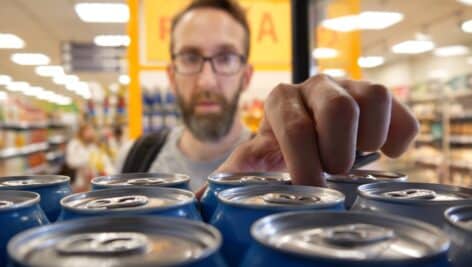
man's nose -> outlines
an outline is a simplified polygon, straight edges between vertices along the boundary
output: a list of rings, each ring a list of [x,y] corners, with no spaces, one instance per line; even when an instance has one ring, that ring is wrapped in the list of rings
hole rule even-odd
[[[208,90],[213,89],[217,87],[216,73],[214,72],[212,67],[210,61],[205,61],[202,67],[201,71],[198,75],[198,79],[197,83],[199,88],[203,88]]]

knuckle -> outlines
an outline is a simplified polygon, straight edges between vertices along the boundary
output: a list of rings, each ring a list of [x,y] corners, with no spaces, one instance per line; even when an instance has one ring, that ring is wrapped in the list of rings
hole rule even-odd
[[[389,90],[384,86],[380,84],[372,84],[366,88],[366,100],[370,103],[383,104],[387,104],[391,101],[392,97],[392,96]]]
[[[287,98],[294,94],[294,88],[291,86],[287,84],[280,83],[270,92],[266,100],[268,105],[275,104],[282,100]]]
[[[285,124],[286,126],[284,132],[285,137],[295,140],[298,140],[298,138],[302,138],[308,134],[310,133],[314,126],[313,127],[312,122],[310,119],[304,118],[291,118],[293,119],[288,119]]]
[[[330,97],[327,102],[327,109],[329,113],[338,118],[340,117],[348,119],[355,119],[359,117],[360,110],[358,105],[355,100],[351,97],[347,95],[341,94],[337,94]]]

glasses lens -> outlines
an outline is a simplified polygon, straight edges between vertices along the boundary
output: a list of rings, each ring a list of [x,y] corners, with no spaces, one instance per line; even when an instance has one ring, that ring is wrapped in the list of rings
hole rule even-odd
[[[183,53],[178,55],[177,55],[175,59],[175,65],[177,69],[177,71],[181,73],[188,74],[196,73],[200,71],[201,64],[203,63],[203,59],[200,55],[193,53]]]
[[[242,63],[241,57],[239,55],[231,53],[225,53],[214,56],[212,60],[215,68],[216,72],[222,74],[231,74],[235,73],[241,69]]]

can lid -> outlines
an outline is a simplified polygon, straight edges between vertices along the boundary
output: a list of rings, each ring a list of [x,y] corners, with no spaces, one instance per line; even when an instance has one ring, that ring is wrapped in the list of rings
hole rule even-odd
[[[139,216],[113,217],[90,218],[67,221],[28,230],[14,237],[8,245],[8,251],[13,260],[26,266],[42,267],[71,266],[71,267],[86,266],[102,267],[109,266],[119,267],[130,266],[179,266],[192,263],[205,258],[215,253],[221,246],[221,235],[214,227],[200,222],[182,219],[155,216],[151,217]]]
[[[210,183],[226,185],[248,185],[267,184],[271,183],[280,184],[289,184],[291,180],[289,173],[281,172],[244,172],[240,173],[215,173],[209,176],[208,180]]]
[[[71,177],[59,175],[33,175],[31,176],[15,176],[3,177],[0,181],[0,188],[2,187],[16,189],[23,189],[34,188],[53,185],[65,183],[69,183]]]
[[[369,213],[353,212],[306,211],[302,212],[290,212],[267,216],[257,221],[251,228],[251,234],[259,243],[272,249],[309,257],[336,260],[361,261],[405,261],[434,256],[440,254],[446,253],[449,246],[449,241],[446,235],[436,227],[414,220],[386,215],[381,215]]]
[[[391,202],[410,203],[412,202],[425,204],[444,203],[450,203],[454,205],[459,205],[462,203],[469,203],[472,199],[472,188],[468,188],[449,185],[426,183],[418,183],[404,182],[400,183],[396,182],[382,182],[362,185],[358,187],[358,192],[361,196],[369,199],[373,199]]]
[[[469,234],[472,234],[472,204],[467,204],[469,205],[458,206],[452,207],[446,210],[445,213],[446,220],[447,222],[455,227],[459,228],[463,230]]]
[[[39,203],[40,199],[40,195],[34,192],[24,191],[8,190],[4,190],[0,192],[0,212],[4,211],[8,211],[19,208],[26,207]]]
[[[338,174],[336,175],[326,174],[326,180],[330,182],[344,183],[348,183],[363,184],[384,181],[407,181],[407,175],[401,173],[384,171],[370,170],[352,170],[346,174]]]
[[[342,193],[332,189],[318,187],[306,186],[286,185],[273,184],[269,185],[255,185],[232,188],[221,191],[218,195],[218,199],[225,204],[243,206],[253,208],[263,208],[267,207],[276,208],[288,208],[292,209],[297,208],[308,208],[306,207],[320,208],[338,205],[343,202],[345,198]]]
[[[91,180],[93,185],[97,185],[110,187],[117,186],[172,186],[180,184],[189,182],[190,178],[188,175],[182,174],[160,173],[126,173],[114,175],[97,177]]]
[[[76,212],[85,213],[96,213],[111,212],[130,211],[163,210],[188,204],[195,201],[195,195],[190,191],[180,189],[164,187],[121,187],[74,194],[66,197],[61,200],[61,204],[63,208]]]

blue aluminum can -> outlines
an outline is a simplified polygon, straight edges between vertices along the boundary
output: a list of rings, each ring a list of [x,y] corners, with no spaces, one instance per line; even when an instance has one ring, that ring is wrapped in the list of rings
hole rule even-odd
[[[360,185],[380,182],[393,181],[398,182],[402,182],[407,180],[407,175],[401,173],[393,172],[380,171],[370,170],[352,170],[346,174],[341,174],[333,175],[327,174],[326,177],[327,187],[337,190],[343,193],[346,197],[345,206],[346,204],[346,209],[350,209],[354,202],[357,196],[357,189]]]
[[[290,184],[291,179],[289,173],[277,172],[248,172],[244,173],[217,173],[213,174],[208,177],[208,185],[200,201],[202,212],[202,217],[205,222],[209,222],[218,204],[217,194],[221,191],[230,188],[250,185],[271,184]]]
[[[32,191],[40,194],[40,204],[50,222],[55,222],[61,211],[60,200],[67,195],[71,194],[72,190],[70,184],[70,178],[66,176],[56,175],[35,175],[31,176],[20,176],[2,177],[0,180],[0,190],[19,190]]]
[[[190,178],[188,175],[182,174],[160,173],[126,173],[114,175],[97,177],[92,180],[92,190],[97,190],[104,189],[127,186],[139,186],[162,187],[170,187],[182,189],[186,190],[190,190],[189,184]]]
[[[192,267],[222,267],[226,266],[219,252],[221,244],[221,235],[214,227],[200,222],[177,218],[142,216],[122,217],[113,216],[101,218],[88,218],[62,222],[25,231],[13,238],[8,245],[8,251],[14,267],[83,267],[122,267],[179,266]]]
[[[450,208],[445,212],[446,223],[444,228],[446,232],[451,240],[451,247],[449,257],[454,267],[470,267],[472,264],[472,204],[465,206],[458,206]]]
[[[252,226],[251,233],[254,240],[240,267],[305,267],[309,266],[324,267],[406,267],[448,267],[447,254],[449,246],[449,241],[446,235],[438,228],[419,221],[388,215],[354,212],[304,211],[278,214],[269,216],[259,220]]]
[[[61,200],[62,212],[58,220],[66,220],[75,219],[83,217],[100,216],[141,214],[144,215],[157,215],[175,217],[181,217],[196,220],[201,220],[201,217],[196,207],[196,199],[194,193],[190,191],[175,188],[157,187],[120,187],[116,188],[74,194],[64,198]]]
[[[7,252],[6,250],[8,241],[16,234],[24,230],[41,225],[50,223],[39,204],[40,200],[39,194],[33,192],[9,190],[0,191],[0,266],[6,266],[7,262]]]
[[[238,266],[247,249],[251,242],[250,229],[251,225],[257,220],[263,217],[271,214],[289,211],[304,210],[344,210],[344,195],[338,191],[326,188],[306,186],[284,185],[257,185],[228,189],[220,192],[218,195],[219,204],[210,223],[222,232],[223,238],[223,243],[222,252],[227,261],[230,266]]]
[[[472,188],[467,188],[449,185],[427,183],[393,182],[386,182],[382,183],[378,183],[362,185],[358,189],[358,197],[351,210],[356,210],[369,211],[377,213],[388,213],[419,220],[432,224],[440,228],[444,227],[444,213],[447,208],[454,206],[461,205],[472,204]]]

